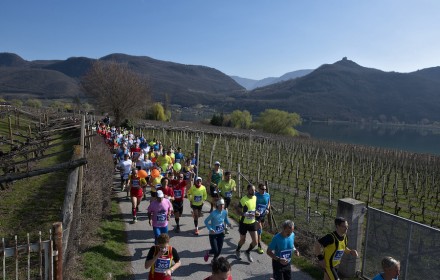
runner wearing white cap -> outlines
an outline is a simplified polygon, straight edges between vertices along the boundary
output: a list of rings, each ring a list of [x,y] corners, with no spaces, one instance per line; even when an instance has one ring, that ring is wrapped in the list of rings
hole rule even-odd
[[[202,209],[204,201],[207,199],[207,194],[205,186],[202,185],[202,178],[197,176],[195,184],[189,189],[188,194],[188,198],[190,202],[193,214],[195,230],[195,235],[199,235],[198,220],[199,217],[202,217]]]

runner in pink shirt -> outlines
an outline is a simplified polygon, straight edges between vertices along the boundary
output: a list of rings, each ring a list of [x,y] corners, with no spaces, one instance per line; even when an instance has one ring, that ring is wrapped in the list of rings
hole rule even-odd
[[[160,190],[158,190],[156,199],[152,200],[147,210],[148,212],[149,224],[153,226],[153,231],[156,242],[158,236],[162,233],[168,233],[168,222],[171,214],[173,210],[171,203],[168,199],[164,198],[164,193]]]

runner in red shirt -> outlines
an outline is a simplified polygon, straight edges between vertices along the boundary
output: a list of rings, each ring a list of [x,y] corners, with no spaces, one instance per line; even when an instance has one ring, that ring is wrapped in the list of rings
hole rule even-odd
[[[187,182],[184,179],[184,175],[182,174],[178,174],[178,178],[177,180],[175,179],[170,181],[170,186],[172,187],[174,194],[174,201],[172,201],[176,223],[175,232],[178,233],[180,232],[180,216],[182,215],[183,211],[183,202],[185,194]]]
[[[132,173],[129,178],[129,183],[130,193],[132,205],[133,223],[137,223],[137,213],[139,210],[139,205],[142,200],[143,194],[143,192],[142,187],[147,185],[145,178],[139,178],[137,175],[138,170],[136,168],[132,168]]]

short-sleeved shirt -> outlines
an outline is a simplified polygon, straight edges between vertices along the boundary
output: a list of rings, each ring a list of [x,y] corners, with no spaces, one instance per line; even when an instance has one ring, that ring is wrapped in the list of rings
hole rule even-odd
[[[266,191],[264,194],[260,194],[258,191],[255,195],[256,195],[257,201],[257,207],[256,205],[257,211],[259,211],[263,216],[266,210],[270,200],[270,196]]]
[[[186,181],[182,181],[180,182],[177,180],[172,180],[172,183],[171,183],[173,187],[172,186],[174,193],[174,201],[179,202],[183,201],[184,199],[186,188]]]
[[[155,199],[151,201],[151,202],[147,209],[148,213],[152,213],[152,226],[155,227],[166,227],[168,224],[168,214],[172,212],[173,211],[171,203],[168,199],[162,199],[162,202],[160,202]]]
[[[384,278],[382,274],[384,273],[380,273],[376,275],[372,280],[384,280]]]
[[[246,195],[240,199],[240,205],[243,207],[242,210],[245,216],[241,216],[240,222],[246,224],[251,224],[255,223],[256,200],[256,196],[252,196],[252,198],[250,198]]]
[[[221,196],[227,198],[231,198],[232,196],[232,192],[235,191],[236,187],[236,183],[235,180],[231,179],[228,181],[222,180],[218,185],[219,191],[221,192]]]
[[[205,186],[201,185],[200,187],[196,187],[194,184],[189,190],[188,192],[188,196],[190,200],[192,205],[197,206],[203,205],[204,202],[207,198],[207,194]]]
[[[268,247],[270,250],[274,251],[275,255],[281,258],[287,259],[290,265],[291,258],[294,250],[295,250],[294,243],[295,234],[292,232],[289,236],[285,237],[280,233],[278,233],[273,237],[271,242]]]

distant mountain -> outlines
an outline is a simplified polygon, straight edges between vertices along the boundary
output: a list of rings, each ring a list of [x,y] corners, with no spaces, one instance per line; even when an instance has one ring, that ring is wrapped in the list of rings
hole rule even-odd
[[[266,81],[275,83],[248,91],[234,79],[215,69],[203,66],[178,64],[173,62],[163,61],[144,56],[132,56],[124,54],[111,54],[99,59],[103,61],[113,61],[125,64],[150,82],[153,98],[157,101],[165,101],[168,97],[169,103],[187,107],[199,104],[227,113],[236,109],[247,110],[256,115],[268,108],[272,108],[299,113],[303,118],[316,120],[381,121],[416,123],[422,121],[440,121],[440,67],[428,68],[409,73],[386,72],[376,69],[363,67],[345,58],[332,64],[325,64],[314,70],[295,71],[278,78],[270,78]],[[78,95],[84,96],[79,84],[83,76],[96,60],[83,57],[74,57],[64,60],[49,60],[27,61],[15,54],[7,53],[0,53],[0,96],[7,99],[16,98],[36,98],[47,99],[70,98]],[[244,79],[239,82],[248,88]],[[279,82],[274,80],[289,79]]]
[[[330,119],[356,121],[363,120],[374,120],[417,123],[423,119],[440,121],[440,79],[438,75],[438,68],[431,68],[409,73],[384,72],[376,69],[363,67],[345,58],[333,64],[325,64],[306,76],[297,79],[275,84],[265,87],[256,89],[239,98],[236,103],[243,104],[245,108],[255,113],[268,108],[276,108],[292,112],[297,112],[304,118],[326,120]]]
[[[165,101],[167,94],[171,103],[187,106],[198,104],[220,103],[228,95],[235,95],[246,91],[230,77],[215,69],[203,66],[187,65],[158,60],[144,56],[132,56],[124,54],[112,54],[99,59],[105,61],[113,61],[125,64],[134,71],[145,77],[150,83],[154,101]],[[78,95],[83,96],[79,83],[81,79],[89,70],[95,59],[80,57],[73,57],[66,60],[50,60],[26,61],[16,54],[6,53],[0,53],[0,95],[7,98],[21,97],[52,98],[68,98]]]
[[[289,72],[279,77],[269,77],[259,80],[244,78],[237,76],[231,76],[235,81],[248,90],[252,90],[256,88],[262,87],[276,83],[293,79],[304,76],[308,74],[314,70],[308,69],[303,69],[305,70],[300,70]]]

